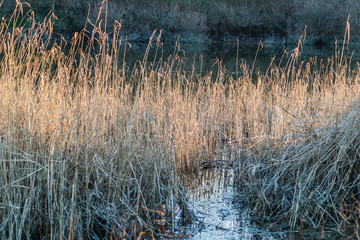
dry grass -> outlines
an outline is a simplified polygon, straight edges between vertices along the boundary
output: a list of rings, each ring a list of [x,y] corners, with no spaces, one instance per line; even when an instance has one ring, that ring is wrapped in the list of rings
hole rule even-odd
[[[358,231],[360,209],[359,200],[359,161],[360,157],[359,150],[360,138],[359,127],[359,103],[357,101],[343,112],[337,120],[327,122],[320,128],[313,128],[311,132],[302,136],[300,141],[289,146],[282,151],[267,150],[255,155],[247,155],[243,153],[238,173],[240,185],[244,187],[249,200],[260,218],[269,220],[280,219],[288,221],[292,227],[305,226],[320,228],[323,224],[333,223],[345,233],[347,225],[353,226],[352,230]]]
[[[165,59],[161,55],[160,36],[151,43],[160,51],[156,62],[147,62],[147,53],[130,74],[125,73],[126,65],[118,62],[120,46],[127,45],[119,40],[119,24],[115,25],[112,41],[108,41],[108,35],[98,27],[94,27],[94,34],[99,38],[89,37],[92,33],[83,32],[75,34],[69,43],[70,49],[65,52],[64,41],[52,41],[52,15],[44,23],[36,24],[31,17],[25,20],[30,27],[24,36],[24,29],[16,27],[22,6],[18,6],[10,21],[2,20],[0,32],[0,202],[0,230],[2,239],[41,238],[77,239],[115,237],[120,234],[158,236],[159,231],[156,221],[166,208],[166,230],[170,233],[174,231],[174,213],[177,205],[186,212],[182,188],[178,183],[178,171],[196,170],[202,158],[214,156],[226,145],[231,156],[240,149],[247,149],[261,155],[267,153],[269,149],[280,149],[285,145],[297,143],[298,139],[311,142],[316,128],[335,122],[359,93],[359,70],[351,72],[345,58],[326,61],[296,62],[296,55],[299,49],[295,49],[284,68],[271,65],[266,74],[254,74],[244,62],[239,66],[241,70],[237,79],[226,76],[219,60],[218,71],[204,76],[183,72],[184,62],[178,55],[179,47],[175,48],[173,56]],[[257,162],[244,163],[250,171],[238,174],[245,181],[252,181],[256,187],[260,178],[243,178],[249,173],[258,174]],[[255,76],[258,83],[251,82]],[[254,158],[262,163],[260,158]]]
[[[343,61],[343,53],[344,45],[342,50],[336,52],[334,59],[329,59],[327,67],[315,68],[313,76],[307,77],[306,71],[296,70],[309,85],[295,83],[288,89],[287,93],[300,109],[294,109],[294,105],[288,106],[281,104],[284,113],[288,120],[292,119],[292,126],[297,125],[299,131],[288,135],[282,135],[277,139],[283,141],[275,148],[268,145],[269,138],[259,144],[252,149],[243,149],[238,156],[238,164],[237,169],[239,185],[243,192],[245,198],[254,209],[254,213],[258,218],[272,222],[272,227],[280,227],[285,222],[294,228],[312,227],[324,230],[325,227],[333,227],[341,232],[344,236],[351,235],[358,238],[360,211],[359,198],[360,184],[359,147],[360,141],[359,88],[359,65],[355,70],[351,71],[347,60]],[[301,91],[305,86],[308,96]],[[349,28],[344,39],[346,41]]]
[[[165,133],[160,137],[162,123],[157,115],[165,112],[157,106],[146,100],[156,101],[152,96],[128,83],[117,69],[117,43],[109,46],[106,40],[102,40],[100,50],[93,56],[90,52],[90,46],[82,48],[83,38],[82,34],[78,34],[73,37],[69,53],[65,55],[61,46],[47,39],[46,34],[51,34],[51,19],[40,25],[34,24],[26,38],[20,28],[8,29],[9,23],[2,22],[0,36],[1,45],[0,116],[0,170],[1,174],[0,187],[0,213],[1,217],[0,230],[2,239],[41,238],[57,239],[108,238],[112,229],[123,229],[137,222],[137,228],[148,234],[156,234],[156,224],[152,221],[158,217],[158,209],[164,204],[169,211],[168,216],[172,214],[181,192],[177,186],[177,176],[173,153],[174,147],[169,144],[159,144],[162,140],[170,142],[170,137]],[[14,12],[13,21],[17,21],[19,11]],[[153,128],[160,132],[154,133]]]

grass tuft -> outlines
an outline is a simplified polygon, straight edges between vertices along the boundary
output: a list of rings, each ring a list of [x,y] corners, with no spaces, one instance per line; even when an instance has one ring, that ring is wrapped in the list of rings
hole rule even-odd
[[[279,95],[288,94],[288,103],[297,103],[293,105],[279,105],[289,124],[286,128],[292,132],[288,134],[280,134],[275,144],[268,138],[254,145],[253,149],[246,148],[237,156],[239,160],[237,169],[239,185],[244,192],[258,217],[272,222],[276,218],[275,225],[285,219],[292,228],[308,226],[318,229],[328,223],[346,234],[348,230],[346,226],[351,225],[355,227],[351,231],[358,231],[359,209],[359,161],[360,157],[358,148],[360,139],[359,124],[359,103],[357,87],[359,83],[359,67],[352,71],[349,66],[350,59],[343,58],[343,52],[349,33],[349,25],[345,32],[344,44],[340,52],[335,45],[335,56],[327,61],[327,65],[314,66],[312,62],[306,63],[304,70],[292,67],[290,60],[288,77],[296,78],[285,87],[286,91]],[[274,116],[272,112],[267,123],[274,122]],[[315,75],[309,75],[312,70]],[[275,84],[271,89],[277,88]],[[304,79],[304,82],[297,79]]]

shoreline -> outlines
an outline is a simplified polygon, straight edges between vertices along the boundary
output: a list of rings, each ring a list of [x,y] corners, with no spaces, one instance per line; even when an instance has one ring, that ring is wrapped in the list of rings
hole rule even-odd
[[[128,35],[128,41],[147,42],[155,29],[159,30],[163,29],[162,42],[175,42],[180,34],[180,42],[236,42],[237,37],[242,42],[258,43],[263,38],[263,43],[276,44],[296,43],[306,27],[307,41],[303,44],[325,45],[334,43],[335,39],[342,40],[346,26],[346,21],[349,15],[349,22],[352,42],[357,42],[360,38],[360,24],[359,17],[360,2],[354,1],[345,2],[340,8],[336,2],[329,2],[325,0],[316,1],[278,0],[271,2],[259,0],[255,1],[242,0],[238,1],[225,1],[221,3],[214,1],[207,1],[203,0],[178,2],[173,0],[167,1],[161,0],[151,1],[147,0],[130,2],[122,0],[114,1],[108,1],[90,0],[85,4],[79,0],[70,1],[64,0],[61,4],[56,1],[34,0],[28,0],[29,5],[23,5],[23,17],[26,18],[26,13],[34,12],[34,17],[37,22],[42,22],[45,18],[49,18],[52,10],[57,17],[57,21],[53,21],[54,31],[71,36],[76,32],[80,32],[86,24],[90,33],[94,24],[98,27],[100,22],[101,27],[111,33],[115,21],[122,26],[120,32],[124,37]],[[6,0],[0,8],[0,15],[10,18],[15,8],[15,1]]]
[[[163,43],[174,43],[177,41],[188,44],[192,43],[201,44],[225,44],[230,43],[230,44],[239,42],[240,45],[257,45],[261,42],[265,45],[284,45],[297,44],[302,35],[300,34],[296,35],[282,36],[283,37],[268,35],[254,37],[242,36],[228,36],[225,38],[214,38],[205,34],[200,34],[192,36],[186,33],[185,34],[179,33],[167,33],[163,31],[160,40]],[[325,38],[318,36],[306,36],[306,40],[302,41],[302,45],[307,46],[329,46],[334,45],[337,40],[338,47],[343,45],[343,36],[339,35]],[[139,33],[120,31],[121,40],[124,41],[138,43],[149,43],[152,33],[153,32]],[[67,40],[71,40],[71,39],[77,31],[63,30],[56,34],[63,37]],[[358,36],[352,36],[349,42],[349,45],[358,47],[360,39]],[[160,31],[156,31],[155,36],[157,37]],[[113,41],[109,36],[109,42]],[[156,42],[156,38],[154,38],[152,42]],[[54,36],[56,38],[60,38],[55,36]]]

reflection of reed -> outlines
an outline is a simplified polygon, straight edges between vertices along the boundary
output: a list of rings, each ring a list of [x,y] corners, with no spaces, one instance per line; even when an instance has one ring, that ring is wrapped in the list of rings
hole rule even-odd
[[[200,170],[199,172],[186,175],[182,179],[182,184],[185,184],[190,198],[195,201],[202,199],[206,199],[210,197],[218,196],[227,191],[229,186],[233,186],[233,169],[217,169],[213,168],[213,169]]]

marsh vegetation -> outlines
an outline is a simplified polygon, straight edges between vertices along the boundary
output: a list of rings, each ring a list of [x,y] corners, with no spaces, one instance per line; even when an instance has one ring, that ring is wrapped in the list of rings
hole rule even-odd
[[[349,68],[351,59],[343,55],[345,45],[335,46],[334,58],[322,60],[312,59],[306,62],[298,61],[302,39],[291,54],[282,58],[283,65],[271,63],[266,72],[257,72],[245,62],[236,61],[236,75],[226,75],[220,60],[216,70],[204,75],[182,70],[185,62],[179,57],[180,47],[177,43],[171,56],[162,56],[161,34],[155,31],[143,56],[128,74],[126,62],[118,62],[129,44],[121,38],[119,24],[115,24],[111,42],[99,24],[90,35],[86,29],[73,35],[70,41],[63,39],[52,39],[54,15],[49,15],[44,22],[37,23],[31,13],[26,14],[19,2],[11,18],[2,20],[0,30],[0,238],[5,239],[39,239],[43,237],[51,239],[65,239],[116,238],[122,236],[157,238],[161,235],[172,237],[181,235],[174,217],[178,210],[186,217],[189,213],[186,202],[184,189],[179,180],[179,174],[197,170],[203,160],[212,161],[220,154],[228,154],[235,169],[237,181],[257,217],[264,220],[283,219],[293,227],[306,226],[321,228],[325,224],[335,224],[346,232],[350,223],[357,234],[359,219],[359,108],[360,74],[359,67]],[[148,61],[149,48],[156,48],[157,55],[153,61]],[[27,36],[23,32],[23,23],[29,26]]]

